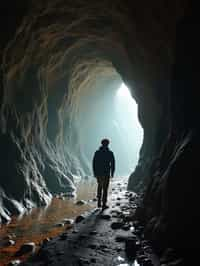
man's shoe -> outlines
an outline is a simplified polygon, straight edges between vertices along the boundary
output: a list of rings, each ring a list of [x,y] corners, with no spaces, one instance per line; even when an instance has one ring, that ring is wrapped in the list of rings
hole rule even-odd
[[[104,204],[103,203],[102,209],[106,209],[110,207],[108,206]]]

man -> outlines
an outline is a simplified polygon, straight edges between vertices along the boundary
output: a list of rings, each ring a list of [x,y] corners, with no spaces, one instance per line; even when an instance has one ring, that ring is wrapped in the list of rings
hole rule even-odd
[[[115,166],[115,160],[113,152],[108,148],[108,146],[110,142],[108,139],[103,139],[101,142],[102,145],[100,146],[99,150],[96,151],[93,158],[93,172],[95,177],[96,177],[98,185],[97,189],[98,207],[99,208],[102,206],[103,209],[108,208],[107,204],[106,206],[108,189],[110,178],[114,176]]]

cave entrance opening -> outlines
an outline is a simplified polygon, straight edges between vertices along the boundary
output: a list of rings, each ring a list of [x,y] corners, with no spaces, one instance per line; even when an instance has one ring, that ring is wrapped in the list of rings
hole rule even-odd
[[[92,160],[94,153],[100,146],[101,139],[106,138],[110,139],[110,149],[114,152],[116,160],[116,176],[125,177],[129,176],[134,170],[137,164],[139,157],[139,153],[143,140],[143,130],[138,120],[138,107],[136,102],[132,96],[129,90],[120,78],[113,80],[103,79],[96,81],[94,86],[82,91],[78,103],[78,108],[76,108],[76,131],[78,132],[79,138],[80,151],[85,167],[83,167],[86,171],[86,176],[92,175]]]

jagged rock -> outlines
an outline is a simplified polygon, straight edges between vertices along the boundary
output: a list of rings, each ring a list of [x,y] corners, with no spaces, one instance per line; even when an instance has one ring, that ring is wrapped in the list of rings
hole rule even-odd
[[[42,245],[46,245],[50,240],[49,238],[45,238],[42,242]]]
[[[14,260],[10,262],[9,261],[8,266],[16,266],[20,265],[21,261],[19,260]]]
[[[68,234],[66,233],[64,233],[60,235],[60,239],[62,240],[66,240],[68,238]]]
[[[134,244],[137,248],[136,248],[138,251],[138,247],[136,246],[136,242],[137,242],[136,236],[132,236],[131,234],[131,236],[124,233],[125,234],[122,233],[120,233],[116,235],[115,240],[118,242],[126,242],[126,240],[132,240],[130,241],[134,240]]]
[[[63,223],[59,223],[55,224],[55,227],[64,227],[65,224]]]
[[[145,252],[151,253],[152,251],[152,250],[151,246],[147,245],[145,245],[142,247]]]
[[[81,205],[79,206],[87,204],[87,202],[83,200],[80,200],[76,202],[76,205]]]
[[[89,243],[88,248],[95,249],[99,248],[98,247],[98,245],[96,244],[90,244]]]
[[[96,202],[97,200],[97,198],[93,198],[92,201]]]
[[[63,223],[67,225],[72,225],[74,222],[74,220],[72,219],[65,218],[67,219],[63,219]]]
[[[110,220],[111,219],[111,215],[109,214],[101,214],[100,217],[101,219]]]
[[[25,254],[28,253],[34,253],[36,249],[36,247],[35,243],[31,242],[30,243],[26,243],[22,245],[18,251],[16,252],[16,256],[20,256]]]
[[[118,253],[122,251],[122,248],[121,247],[117,247],[116,250]]]
[[[114,5],[108,1],[101,1],[96,5],[89,0],[84,10],[86,18],[90,18],[93,11],[92,20],[85,20],[79,25],[82,8],[75,2],[70,0],[70,8],[67,1],[48,0],[48,5],[36,4],[33,0],[27,10],[25,4],[22,12],[18,4],[12,21],[8,16],[3,16],[2,28],[9,23],[11,30],[2,32],[0,44],[2,57],[1,68],[1,126],[0,140],[1,144],[1,173],[0,184],[1,190],[0,203],[1,221],[7,220],[16,209],[7,202],[8,195],[20,204],[26,195],[35,205],[48,204],[51,199],[51,193],[58,193],[69,188],[73,189],[72,171],[78,176],[87,176],[86,171],[80,167],[87,168],[78,138],[83,135],[77,119],[72,119],[81,105],[75,106],[80,102],[79,91],[90,77],[90,84],[95,83],[98,66],[107,73],[108,65],[113,65],[122,78],[130,87],[132,95],[136,97],[138,105],[138,116],[144,132],[144,142],[141,149],[139,163],[129,180],[129,189],[136,188],[145,191],[144,206],[139,218],[147,221],[156,215],[166,221],[166,227],[163,232],[163,223],[156,221],[148,232],[150,238],[157,241],[156,245],[167,244],[170,239],[175,247],[183,243],[191,246],[192,240],[200,236],[195,234],[200,220],[196,213],[198,209],[198,181],[199,165],[198,161],[199,147],[199,97],[197,88],[199,48],[198,34],[199,22],[198,10],[193,3],[199,1],[170,1],[166,8],[165,1],[154,1],[144,8],[140,1],[120,1],[120,5]],[[91,43],[98,42],[99,38],[102,43],[91,47]],[[63,84],[75,84],[66,89]],[[193,173],[191,183],[188,177],[191,173],[191,168]],[[68,143],[68,139],[73,139],[72,143]],[[71,82],[70,77],[78,82]],[[102,22],[102,14],[106,15]],[[189,209],[189,215],[184,214]],[[66,38],[71,41],[65,43]],[[102,50],[100,54],[98,45]],[[92,56],[88,55],[90,49]],[[113,44],[112,50],[109,44]],[[159,239],[162,232],[162,240]]]
[[[153,266],[153,264],[151,260],[152,259],[146,258],[144,258],[143,262],[142,260],[142,265],[145,266]]]
[[[123,228],[121,227],[125,224],[121,222],[112,222],[111,227],[113,229],[118,229]]]
[[[115,238],[116,242],[125,242],[126,238],[124,235],[117,235]]]
[[[140,252],[139,256],[137,253],[137,260],[141,265],[146,258],[147,258],[145,254],[143,253],[141,254]]]
[[[90,265],[90,261],[88,259],[84,258],[79,258],[77,266],[78,265],[79,266]]]
[[[125,232],[126,231],[130,230],[130,224],[126,224],[122,226],[122,228]]]
[[[15,245],[15,241],[11,239],[10,239],[8,240],[7,240],[3,242],[3,246],[7,247],[5,246],[9,247],[7,246],[11,246]]]
[[[75,222],[75,223],[79,223],[83,221],[85,218],[83,215],[80,215],[76,217]]]
[[[149,245],[149,241],[147,240],[142,240],[141,243],[143,246]]]
[[[97,235],[99,233],[96,231],[92,231],[88,234],[93,235]]]
[[[137,240],[135,244],[137,248],[138,251],[141,247],[141,242]],[[143,250],[140,251],[143,252]],[[136,236],[135,235],[135,237],[136,237]]]
[[[8,240],[12,240],[15,236],[16,237],[14,234],[10,234],[4,237],[3,238],[2,240],[4,241]]]
[[[124,213],[129,213],[130,207],[131,206],[125,205],[121,205],[120,208]]]
[[[111,210],[111,214],[116,213],[114,214],[120,215],[122,212],[119,207],[117,207],[113,206],[115,207]]]
[[[129,201],[135,201],[136,199],[136,197],[131,195],[129,198]]]
[[[109,248],[108,247],[108,246],[104,244],[100,244],[99,247],[101,250]]]

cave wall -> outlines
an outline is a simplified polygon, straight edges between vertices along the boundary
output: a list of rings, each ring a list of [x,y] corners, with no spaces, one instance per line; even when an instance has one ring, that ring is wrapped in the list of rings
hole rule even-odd
[[[2,34],[1,49],[1,123],[0,144],[2,148],[0,164],[1,168],[0,189],[0,214],[3,221],[8,220],[11,214],[20,213],[30,208],[50,202],[52,195],[61,192],[73,193],[75,189],[73,182],[76,176],[84,176],[88,169],[80,153],[79,136],[77,129],[73,123],[72,114],[75,109],[74,96],[86,84],[90,84],[97,74],[96,66],[100,65],[106,75],[110,75],[109,66],[111,64],[129,87],[138,104],[140,122],[144,130],[144,142],[141,149],[139,162],[135,172],[130,176],[129,189],[138,190],[151,181],[151,175],[164,142],[168,135],[170,120],[170,110],[169,106],[171,94],[170,87],[171,69],[174,59],[175,30],[177,22],[184,14],[184,1],[176,1],[169,3],[153,0],[150,5],[147,1],[133,2],[128,0],[124,1],[72,1],[55,0],[36,3],[27,0],[25,9],[15,8],[16,23],[5,19],[9,31]]]
[[[191,261],[196,255],[191,258],[191,251],[200,248],[196,244],[199,238],[199,225],[200,219],[198,201],[198,197],[199,165],[198,161],[199,147],[199,111],[199,93],[198,86],[199,60],[200,56],[199,51],[199,47],[200,43],[197,35],[200,25],[200,21],[194,5],[193,8],[187,10],[185,17],[177,24],[175,59],[172,70],[172,77],[170,89],[170,111],[169,115],[170,121],[170,125],[167,136],[156,163],[152,168],[149,183],[141,207],[137,212],[138,216],[145,225],[145,234],[152,241],[158,252],[162,252],[167,248],[174,248],[178,251],[180,255]]]

